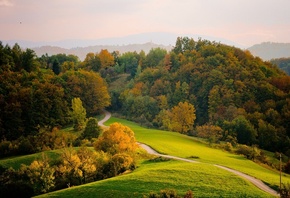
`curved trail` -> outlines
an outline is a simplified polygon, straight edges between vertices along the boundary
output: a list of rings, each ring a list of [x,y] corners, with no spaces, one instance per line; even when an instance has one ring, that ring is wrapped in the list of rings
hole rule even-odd
[[[279,197],[279,194],[274,190],[268,186],[266,185],[260,180],[241,172],[227,167],[215,164],[212,164],[215,166],[222,169],[226,170],[243,178],[250,182],[260,189],[274,196]],[[144,149],[150,154],[151,154],[163,157],[177,160],[184,161],[192,163],[201,163],[199,162],[194,160],[190,160],[185,158],[182,158],[174,156],[161,154],[156,151],[146,144],[140,143],[137,144],[142,147]],[[103,127],[108,127],[103,124],[111,117],[111,115],[108,111],[104,110],[105,115],[106,115],[104,119],[98,122],[99,125]]]

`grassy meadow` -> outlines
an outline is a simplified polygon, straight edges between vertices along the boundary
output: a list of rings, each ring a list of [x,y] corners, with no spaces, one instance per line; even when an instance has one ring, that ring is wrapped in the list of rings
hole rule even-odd
[[[157,193],[162,189],[175,189],[179,195],[184,195],[186,191],[191,190],[195,197],[272,197],[255,187],[255,186],[233,174],[208,164],[194,163],[190,163],[179,161],[171,161],[155,162],[143,162],[134,172],[116,177],[88,184],[46,194],[39,196],[40,197],[71,197],[104,198],[102,197],[113,198],[144,197],[144,194],[148,196],[151,191]]]
[[[143,128],[135,123],[125,120],[117,118],[113,117],[104,124],[110,125],[111,123],[118,122],[130,127],[135,133],[137,141],[147,144],[162,154],[166,154],[185,158],[189,158],[193,156],[199,159],[193,159],[204,163],[215,164],[226,166],[242,172],[257,178],[261,180],[273,188],[278,190],[279,184],[279,172],[265,167],[246,159],[245,157],[237,155],[224,151],[210,147],[206,144],[200,141],[193,137],[188,136],[173,132]],[[290,183],[290,176],[286,174],[283,174],[282,181],[284,183]]]

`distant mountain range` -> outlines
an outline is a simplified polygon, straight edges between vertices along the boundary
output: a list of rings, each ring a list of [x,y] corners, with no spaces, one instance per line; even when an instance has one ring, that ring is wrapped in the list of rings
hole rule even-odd
[[[80,60],[84,60],[87,54],[91,52],[95,53],[99,52],[103,49],[107,49],[109,52],[118,51],[122,54],[123,53],[131,51],[131,52],[135,51],[139,53],[142,49],[146,54],[153,48],[160,48],[165,49],[169,52],[171,50],[173,46],[169,45],[165,46],[166,45],[160,45],[149,42],[148,43],[142,44],[133,44],[118,46],[120,45],[99,45],[87,47],[82,47],[67,49],[59,47],[48,46],[44,46],[35,48],[32,48],[38,56],[42,56],[42,55],[47,53],[49,56],[57,54],[72,54],[78,56]]]
[[[258,56],[265,60],[270,60],[275,58],[290,57],[290,43],[276,43],[268,42],[257,44],[253,46],[248,48],[244,46],[226,39],[203,35],[191,34],[178,35],[178,34],[159,32],[153,32],[151,33],[145,33],[113,38],[107,38],[91,40],[82,40],[78,39],[72,40],[64,40],[52,42],[35,42],[18,40],[14,40],[2,41],[3,43],[12,46],[17,43],[23,48],[30,48],[34,50],[38,56],[45,54],[51,55],[61,53],[69,54],[73,54],[77,56],[82,60],[84,59],[87,53],[92,52],[96,53],[103,49],[107,49],[111,52],[114,51],[118,51],[122,53],[129,51],[134,51],[139,52],[143,49],[147,54],[150,50],[150,49],[159,47],[167,50],[171,50],[174,45],[176,40],[178,36],[184,37],[186,36],[198,40],[199,38],[218,42],[243,49],[248,49],[254,56]]]
[[[279,58],[286,58],[290,57],[290,43],[279,43],[267,42],[263,42],[265,43],[257,44],[247,49],[255,56],[258,56],[264,60],[269,60]]]

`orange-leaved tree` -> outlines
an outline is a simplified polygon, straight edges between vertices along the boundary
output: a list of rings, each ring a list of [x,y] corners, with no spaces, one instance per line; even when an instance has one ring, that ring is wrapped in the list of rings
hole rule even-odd
[[[108,129],[108,130],[104,131],[102,135],[99,137],[94,146],[97,151],[100,150],[111,154],[114,155],[118,153],[131,153],[135,151],[136,147],[137,147],[135,138],[134,133],[130,128],[119,123],[112,123]]]

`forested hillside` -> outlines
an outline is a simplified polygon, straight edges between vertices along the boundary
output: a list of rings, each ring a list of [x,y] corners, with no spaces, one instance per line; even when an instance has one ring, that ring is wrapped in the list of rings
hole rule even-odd
[[[93,115],[102,109],[110,105],[110,97],[107,90],[107,84],[99,74],[95,72],[78,68],[80,64],[76,56],[57,55],[57,56],[37,58],[32,50],[28,49],[24,51],[16,43],[12,48],[9,46],[4,46],[0,43],[0,115],[0,140],[10,141],[35,135],[39,133],[41,129],[46,128],[50,130],[54,127],[61,127],[73,122],[71,114],[72,100],[79,97],[89,116]],[[36,149],[35,144],[31,147]],[[6,155],[2,152],[1,155]]]
[[[200,39],[198,41],[186,37],[177,39],[174,49],[169,52],[160,48],[151,49],[147,55],[144,51],[138,52],[128,52],[121,54],[117,51],[111,52],[104,49],[97,53],[88,53],[84,61],[80,62],[76,56],[61,54],[36,58],[34,52],[29,49],[23,52],[17,44],[12,47],[0,45],[1,59],[1,77],[0,101],[1,105],[0,130],[2,140],[12,140],[37,133],[40,128],[47,127],[63,126],[72,122],[71,109],[71,101],[75,98],[80,98],[89,116],[112,103],[109,109],[149,127],[160,128],[198,136],[208,138],[212,141],[227,141],[233,144],[239,143],[251,145],[257,145],[261,148],[284,153],[290,156],[290,96],[290,78],[276,66],[253,56],[250,52],[218,43]],[[108,95],[107,84],[111,87]]]
[[[178,38],[174,49],[169,53],[159,49],[153,49],[145,57],[132,53],[121,56],[119,60],[121,65],[126,66],[124,72],[130,73],[132,78],[127,87],[122,86],[111,90],[112,104],[112,109],[118,111],[125,116],[150,127],[156,127],[209,138],[213,141],[223,140],[234,144],[239,143],[251,145],[256,144],[261,148],[279,152],[283,152],[290,156],[290,99],[289,95],[290,87],[289,76],[270,63],[253,56],[250,52],[218,43],[201,40],[196,41],[188,38]]]

